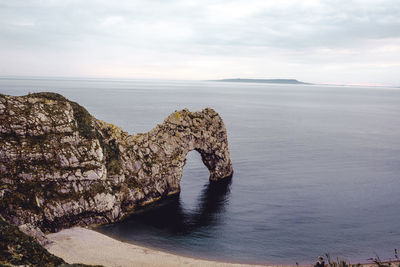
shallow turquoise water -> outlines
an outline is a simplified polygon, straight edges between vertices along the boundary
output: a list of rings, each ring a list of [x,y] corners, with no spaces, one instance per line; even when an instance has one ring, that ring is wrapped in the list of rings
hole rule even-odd
[[[180,196],[166,200],[118,223],[101,227],[99,230],[115,237],[180,254],[212,259],[257,263],[311,263],[319,255],[326,253],[356,261],[363,261],[378,254],[382,258],[393,257],[393,248],[400,248],[400,193],[400,89],[387,88],[338,87],[310,85],[285,85],[174,81],[107,80],[96,79],[58,80],[0,79],[0,93],[19,95],[36,91],[56,91],[83,105],[96,117],[120,126],[131,133],[148,131],[175,110],[185,108],[199,110],[208,106],[220,113],[227,127],[232,160],[235,173],[231,181],[214,185],[209,184],[207,171],[196,152],[190,153],[181,182],[182,190]]]

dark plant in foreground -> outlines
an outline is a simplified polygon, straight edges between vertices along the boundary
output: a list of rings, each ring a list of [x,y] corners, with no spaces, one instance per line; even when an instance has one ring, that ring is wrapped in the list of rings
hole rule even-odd
[[[330,267],[360,267],[361,265],[360,263],[356,264],[352,264],[343,259],[336,258],[336,261],[332,260],[330,255],[331,254],[327,253],[325,255],[328,262],[327,266]]]
[[[325,254],[327,261],[326,267],[360,267],[366,264],[359,264],[361,263],[353,264],[352,264],[343,259],[341,259],[337,257],[336,260],[332,260],[330,255],[331,254],[327,253]],[[374,262],[368,265],[376,264],[377,266],[378,267],[400,267],[400,261],[398,260],[392,261],[390,260],[385,262],[381,260],[379,256],[377,255],[375,256],[377,257],[368,259],[368,260]]]
[[[387,262],[383,262],[377,254],[376,257],[377,258],[370,259],[368,260],[372,260],[375,264],[377,264],[378,267],[400,267],[400,265],[399,261],[396,261],[397,265],[393,264],[394,262],[389,261]]]

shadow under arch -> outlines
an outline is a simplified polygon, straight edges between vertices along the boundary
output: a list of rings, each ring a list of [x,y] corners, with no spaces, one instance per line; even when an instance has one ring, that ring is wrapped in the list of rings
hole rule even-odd
[[[184,169],[189,172],[182,176],[184,181],[192,186],[197,193],[192,192],[187,195],[190,196],[189,205],[185,196],[185,188],[182,189],[183,193],[169,196],[148,206],[141,208],[121,221],[99,227],[99,231],[129,242],[129,240],[158,247],[163,247],[168,243],[172,244],[183,236],[189,237],[193,234],[197,234],[202,229],[206,229],[217,226],[223,223],[225,217],[224,213],[229,202],[230,198],[230,188],[232,181],[232,177],[230,177],[215,181],[207,179],[208,171],[204,170],[205,166],[199,161],[201,153],[195,150],[188,153]],[[199,184],[199,180],[205,181],[205,184]],[[196,189],[200,186],[200,190]]]
[[[165,208],[168,210],[170,208],[174,209],[175,217],[169,216],[165,222],[172,226],[167,228],[171,233],[185,235],[193,232],[200,228],[213,226],[218,224],[223,217],[223,213],[227,204],[229,203],[230,195],[230,187],[232,180],[232,176],[231,176],[221,180],[209,180],[203,187],[198,197],[189,209],[185,208],[184,201],[181,193],[167,203]],[[205,161],[204,154],[196,149],[187,153],[184,170],[187,170],[188,166],[193,164],[201,169],[205,167],[210,171],[210,167]],[[202,179],[198,176],[207,176],[206,172],[203,173],[201,172],[193,172],[187,175],[183,174],[182,179],[186,180],[190,175],[190,181]],[[204,165],[198,163],[199,157],[200,157],[204,164]]]
[[[229,201],[230,193],[230,186],[232,181],[232,177],[217,181],[211,181],[206,185],[201,194],[198,200],[197,210],[191,217],[191,224],[195,230],[198,227],[208,226],[212,225],[217,224],[221,216],[216,216],[221,214],[224,210]]]
[[[151,232],[162,235],[173,235],[177,236],[184,235],[189,235],[201,228],[217,226],[220,223],[226,206],[229,202],[230,192],[230,186],[233,178],[228,178],[218,181],[210,181],[205,185],[196,201],[194,209],[186,210],[183,206],[182,200],[180,195],[176,195],[168,197],[161,201],[150,206],[143,208],[119,222],[101,227],[100,231],[114,235],[118,238],[124,239],[124,233],[137,230]]]

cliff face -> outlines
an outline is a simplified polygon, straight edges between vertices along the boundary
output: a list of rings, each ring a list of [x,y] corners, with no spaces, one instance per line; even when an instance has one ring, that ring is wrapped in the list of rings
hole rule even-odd
[[[84,108],[60,95],[52,93],[39,93],[18,97],[0,95],[0,213],[6,218],[16,225],[27,225],[39,228],[44,231],[57,231],[63,228],[78,224],[102,223],[115,221],[136,208],[180,191],[179,186],[186,155],[190,150],[198,150],[204,163],[210,171],[210,180],[217,180],[231,176],[233,172],[228,147],[226,130],[223,121],[214,110],[207,108],[200,112],[178,111],[172,114],[148,133],[133,135],[129,135],[120,128],[92,117]]]

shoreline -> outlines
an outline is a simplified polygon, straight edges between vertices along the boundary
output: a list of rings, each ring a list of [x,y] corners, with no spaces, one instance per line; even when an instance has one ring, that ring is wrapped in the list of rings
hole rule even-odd
[[[59,232],[48,234],[47,238],[53,242],[45,247],[51,253],[62,258],[69,263],[79,263],[114,267],[135,266],[191,266],[195,267],[199,266],[224,267],[257,267],[266,266],[297,267],[296,265],[259,265],[236,263],[223,262],[193,258],[174,254],[121,241],[108,236],[94,230],[80,227],[72,227],[74,228],[65,229]]]
[[[311,265],[304,264],[297,266],[297,265],[273,263],[263,263],[251,262],[253,263],[245,262],[238,262],[221,259],[210,259],[188,255],[189,254],[179,253],[177,252],[175,253],[162,248],[152,247],[148,245],[134,242],[130,240],[126,240],[119,238],[119,237],[104,233],[96,229],[97,226],[93,227],[91,226],[86,227],[82,227],[94,231],[117,241],[121,242],[125,244],[136,246],[145,249],[172,255],[179,257],[192,259],[202,261],[208,262],[212,262],[236,265],[242,266],[257,266],[255,267],[261,266],[268,267],[272,266],[287,267],[311,267]],[[76,226],[79,227],[81,226]]]
[[[125,242],[92,229],[80,227],[74,227],[61,230],[60,232],[45,235],[52,242],[45,247],[50,253],[63,259],[70,264],[77,263],[92,265],[101,265],[105,267],[120,267],[141,266],[148,267],[161,266],[166,267],[181,266],[202,267],[200,266],[221,267],[312,267],[313,265],[266,264],[252,264],[229,262],[196,258],[188,256],[180,255],[132,243]],[[377,267],[376,263],[359,263],[363,267]],[[382,261],[381,264],[396,263],[400,263],[400,261]]]

